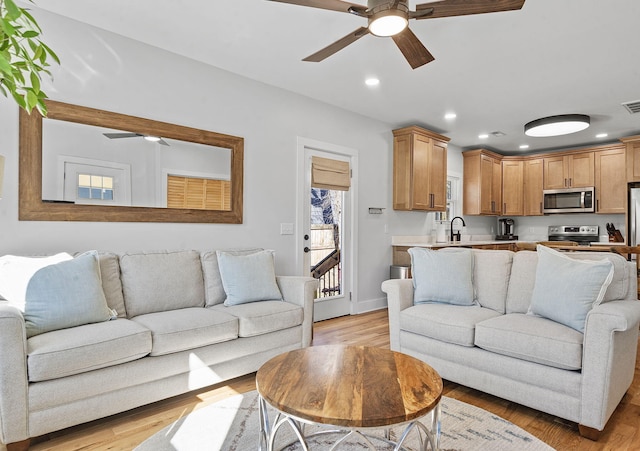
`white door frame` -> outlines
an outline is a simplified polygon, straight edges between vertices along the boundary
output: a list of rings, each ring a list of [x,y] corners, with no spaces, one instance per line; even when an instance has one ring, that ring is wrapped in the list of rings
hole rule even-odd
[[[357,202],[358,172],[358,151],[354,149],[306,138],[297,137],[297,178],[296,201],[296,232],[295,257],[299,275],[309,275],[309,268],[305,268],[303,255],[305,227],[305,205],[309,203],[310,190],[305,185],[305,179],[310,180],[310,165],[306,165],[306,158],[307,151],[318,151],[349,158],[352,174],[350,190],[344,195],[349,196],[350,209],[347,228],[348,238],[348,243],[345,248],[347,265],[343,269],[346,273],[350,286],[346,286],[343,291],[346,298],[349,302],[349,314],[356,313],[355,305],[358,299],[357,272],[358,265],[357,256],[358,243],[357,226],[358,222],[357,218],[358,208]],[[320,310],[313,316],[318,320],[325,319],[325,315],[322,311],[320,303],[316,303],[316,310]]]

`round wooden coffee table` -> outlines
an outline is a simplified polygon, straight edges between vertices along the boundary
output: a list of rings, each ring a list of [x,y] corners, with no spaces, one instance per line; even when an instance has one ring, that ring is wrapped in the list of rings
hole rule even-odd
[[[376,450],[366,429],[385,428],[384,438],[375,438],[395,445],[395,450],[400,450],[408,434],[415,429],[424,433],[423,449],[438,449],[440,430],[440,401],[443,387],[442,380],[436,371],[424,362],[404,354],[380,348],[360,346],[318,346],[288,352],[277,356],[265,363],[257,372],[256,383],[260,399],[260,449],[272,450],[278,430],[284,424],[289,424],[304,449],[308,449],[303,424],[310,423],[338,427],[345,435],[335,443],[334,448],[350,436],[355,435],[371,449]],[[395,442],[391,441],[388,432],[390,426],[407,425]],[[266,402],[278,412],[272,424],[268,418]],[[429,414],[430,420],[426,426],[424,420]]]

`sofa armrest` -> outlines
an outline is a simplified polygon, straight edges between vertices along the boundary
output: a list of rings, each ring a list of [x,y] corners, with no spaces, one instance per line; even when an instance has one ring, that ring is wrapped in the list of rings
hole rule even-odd
[[[22,313],[16,308],[1,300],[0,302],[0,443],[9,443],[18,442],[29,438],[28,429],[28,397],[27,350],[25,322]]]
[[[303,328],[302,347],[310,346],[312,338],[313,318],[315,292],[318,285],[318,280],[311,277],[295,276],[277,276],[276,279],[284,300],[285,301],[302,307],[304,311]]]
[[[414,293],[413,283],[412,279],[391,279],[383,282],[381,287],[383,292],[387,293],[388,313],[389,319],[390,341],[390,348],[396,351],[400,351],[400,312],[412,306]]]
[[[581,414],[581,425],[599,430],[603,429],[606,423],[632,382],[634,375],[638,341],[638,332],[640,321],[640,301],[623,300],[607,302],[593,308],[588,314],[585,327],[583,350],[583,363],[582,370],[583,376]]]

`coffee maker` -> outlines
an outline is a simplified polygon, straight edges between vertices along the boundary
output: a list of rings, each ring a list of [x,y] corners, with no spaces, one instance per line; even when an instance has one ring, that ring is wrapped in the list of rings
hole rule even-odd
[[[498,230],[499,234],[496,236],[496,240],[517,240],[518,236],[514,234],[514,220],[511,218],[502,218],[498,220]]]

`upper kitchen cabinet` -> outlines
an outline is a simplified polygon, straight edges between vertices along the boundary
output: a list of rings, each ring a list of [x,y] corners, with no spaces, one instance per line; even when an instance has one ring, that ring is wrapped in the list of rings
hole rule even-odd
[[[463,169],[463,215],[502,215],[502,156],[484,149],[471,150],[463,153],[464,164]]]
[[[621,140],[626,146],[626,178],[627,182],[636,182],[640,181],[640,135],[623,138]]]
[[[447,149],[449,138],[416,126],[393,130],[394,138],[393,209],[401,210],[446,211]]]
[[[593,152],[578,153],[553,156],[548,156],[544,158],[544,189],[552,189],[575,188],[594,186],[595,179],[594,168],[594,156]]]
[[[502,202],[503,204],[502,215],[507,216],[522,216],[524,213],[524,162],[521,160],[502,160]]]
[[[543,178],[544,158],[527,159],[523,162],[524,166],[524,176],[523,215],[528,216],[538,216],[543,215]]]
[[[626,181],[623,176],[625,169],[625,162],[626,154],[624,145],[611,145],[594,152],[595,160],[595,179],[596,213],[609,213],[614,214],[626,212]]]

